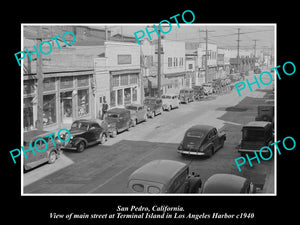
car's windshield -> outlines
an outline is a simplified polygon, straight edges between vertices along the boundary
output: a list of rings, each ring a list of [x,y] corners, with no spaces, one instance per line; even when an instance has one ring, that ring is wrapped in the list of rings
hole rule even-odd
[[[243,140],[252,141],[263,141],[264,139],[264,130],[262,129],[245,129],[244,127],[243,132]]]
[[[118,118],[119,115],[114,113],[108,113],[107,116],[111,118]]]
[[[77,129],[75,128],[83,130],[88,130],[88,124],[80,122],[75,122],[71,125],[71,129]]]
[[[186,135],[186,137],[192,137],[199,138],[203,138],[204,134],[200,131],[188,131]]]
[[[131,110],[137,110],[137,108],[138,107],[129,105],[125,107],[126,109]]]

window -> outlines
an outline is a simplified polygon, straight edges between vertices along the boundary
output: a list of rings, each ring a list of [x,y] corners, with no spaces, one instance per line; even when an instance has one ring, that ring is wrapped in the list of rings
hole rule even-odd
[[[128,75],[129,76],[128,74],[123,74],[125,75],[121,75],[120,78],[120,85],[128,85],[129,83]]]
[[[174,57],[173,65],[175,68],[176,64],[176,58]]]
[[[133,102],[137,101],[137,87],[133,87],[132,90],[132,100]]]
[[[160,189],[157,187],[153,186],[149,186],[148,189],[148,191],[146,192],[151,193],[155,193],[153,194],[157,193],[160,193]]]
[[[130,77],[130,84],[138,84],[138,74],[131,74]]]
[[[130,104],[131,102],[131,88],[125,88],[124,91],[124,102],[125,106],[126,104]]]
[[[61,98],[63,110],[63,117],[66,118],[72,118],[72,91],[67,92],[61,93]]]
[[[48,125],[56,122],[56,95],[54,94],[50,94],[52,95],[44,95],[43,98],[43,125]]]
[[[23,107],[23,117],[24,125],[23,123],[24,128],[25,128],[29,129],[27,128],[33,127],[33,106],[32,102],[33,98],[32,97],[30,98],[24,98]]]
[[[77,79],[77,85],[78,87],[87,86],[89,85],[89,76],[78,76]]]
[[[61,77],[60,83],[60,87],[61,89],[68,88],[72,88],[73,86],[73,77]]]
[[[193,69],[193,64],[188,64],[188,69]]]
[[[35,82],[34,80],[24,80],[23,93],[26,94],[32,94],[34,93],[36,89]]]
[[[89,112],[89,93],[87,89],[83,90],[78,90],[78,116],[80,117],[88,114]]]
[[[116,106],[116,91],[114,90],[110,92],[110,104],[112,107]]]
[[[204,137],[204,134],[200,131],[189,131],[188,133],[187,131],[186,137],[191,137],[200,138],[200,139]]]
[[[44,91],[50,91],[55,90],[55,78],[51,77],[53,78],[45,78],[43,82],[43,87]]]
[[[172,67],[172,58],[170,57],[168,57],[168,67]]]
[[[112,77],[112,87],[118,87],[119,85],[119,75],[116,75]]]
[[[119,105],[123,105],[123,89],[119,89],[117,92],[117,104]]]

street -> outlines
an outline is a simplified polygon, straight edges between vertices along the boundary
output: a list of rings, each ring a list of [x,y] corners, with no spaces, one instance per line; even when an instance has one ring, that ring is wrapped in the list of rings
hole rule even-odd
[[[248,178],[258,187],[263,189],[267,177],[272,170],[274,160],[263,161],[259,164],[253,160],[254,167],[244,165],[239,173],[234,160],[241,155],[235,150],[241,139],[241,131],[242,125],[254,120],[257,113],[257,105],[263,104],[272,91],[273,84],[251,92],[247,89],[243,90],[242,97],[239,97],[235,88],[226,94],[218,96],[210,96],[203,100],[180,105],[179,109],[174,109],[170,111],[164,111],[153,119],[141,123],[120,134],[115,138],[111,138],[103,145],[99,144],[88,148],[82,153],[64,149],[62,156],[53,164],[42,165],[23,175],[24,194],[34,193],[41,194],[89,194],[93,193],[100,194],[110,193],[119,194],[128,193],[127,180],[130,174],[136,169],[150,161],[157,159],[167,159],[181,161],[190,165],[190,170],[199,173],[203,183],[212,175],[218,173],[227,173],[234,174]],[[227,137],[224,147],[218,150],[211,158],[191,156],[184,157],[177,153],[177,148],[186,130],[196,124],[208,124],[224,131]]]

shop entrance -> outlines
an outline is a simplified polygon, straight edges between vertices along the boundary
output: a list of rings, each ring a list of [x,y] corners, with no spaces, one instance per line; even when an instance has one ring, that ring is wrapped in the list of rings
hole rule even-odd
[[[65,92],[61,93],[61,101],[62,123],[72,123],[73,113],[73,106],[72,95],[72,91],[67,91],[69,92]]]

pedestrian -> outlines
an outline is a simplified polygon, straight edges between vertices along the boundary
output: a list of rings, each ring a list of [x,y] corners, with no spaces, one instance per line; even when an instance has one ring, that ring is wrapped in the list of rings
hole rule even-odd
[[[104,97],[103,101],[102,110],[102,120],[104,120],[106,114],[108,109],[108,105]]]

